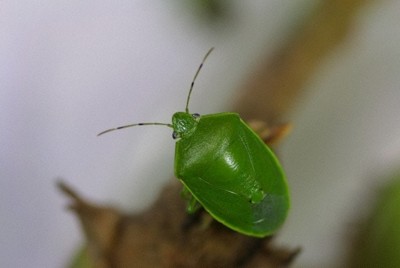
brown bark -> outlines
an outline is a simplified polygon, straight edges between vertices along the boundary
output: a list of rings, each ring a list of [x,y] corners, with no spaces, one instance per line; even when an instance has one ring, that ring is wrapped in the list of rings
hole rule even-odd
[[[210,218],[208,214],[202,211],[193,216],[188,216],[185,210],[185,205],[180,196],[181,184],[174,179],[165,187],[158,200],[150,209],[139,215],[124,215],[112,208],[93,205],[85,201],[64,184],[60,183],[60,188],[73,199],[72,208],[77,214],[84,228],[87,239],[87,254],[93,267],[247,267],[284,267],[290,263],[300,250],[290,250],[272,247],[271,238],[261,239],[253,238],[239,234],[228,229]]]

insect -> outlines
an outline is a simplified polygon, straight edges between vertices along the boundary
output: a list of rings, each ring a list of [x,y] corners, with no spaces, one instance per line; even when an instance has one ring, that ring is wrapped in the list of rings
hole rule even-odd
[[[189,112],[189,102],[196,79],[205,61],[214,48],[211,48],[204,57],[193,78],[187,98],[185,111],[173,113],[172,124],[155,122],[131,124],[106,130],[97,135],[101,135],[112,131],[136,126],[155,125],[167,126],[173,129],[173,138],[176,139],[174,169],[176,177],[182,182],[184,187],[182,193],[188,200],[187,212],[192,213],[202,206],[211,216],[226,226],[242,234],[258,237],[264,237],[273,233],[280,227],[286,218],[290,203],[287,183],[281,165],[274,154],[248,125],[237,114],[228,112],[204,115]]]

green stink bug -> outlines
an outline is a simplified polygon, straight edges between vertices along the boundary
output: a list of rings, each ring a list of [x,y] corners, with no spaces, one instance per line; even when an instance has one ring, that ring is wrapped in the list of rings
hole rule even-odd
[[[230,228],[243,234],[258,237],[264,237],[271,234],[279,228],[285,220],[289,207],[289,196],[286,180],[279,162],[274,154],[251,128],[235,113],[222,113],[206,115],[191,114],[188,109],[191,93],[196,79],[206,59],[213,49],[212,47],[205,56],[194,77],[190,87],[184,112],[176,112],[172,117],[172,124],[162,123],[142,123],[132,124],[106,130],[98,134],[99,135],[116,130],[135,126],[152,125],[160,125],[167,126],[173,129],[173,138],[178,139],[176,143],[174,168],[176,177],[184,184],[183,194],[189,199],[188,212],[194,212],[200,205],[218,221]]]

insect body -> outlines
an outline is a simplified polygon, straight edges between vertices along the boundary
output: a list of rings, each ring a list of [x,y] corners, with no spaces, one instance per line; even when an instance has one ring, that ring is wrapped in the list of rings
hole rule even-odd
[[[185,112],[176,112],[172,118],[172,124],[156,123],[143,123],[129,125],[107,130],[98,135],[114,130],[139,125],[164,125],[173,128],[173,137],[178,139],[175,149],[175,175],[184,185],[184,194],[193,196],[188,206],[188,210],[193,212],[198,207],[197,202],[219,222],[236,231],[250,236],[263,237],[271,234],[279,228],[285,220],[289,206],[289,198],[286,180],[279,162],[273,153],[264,143],[236,113],[222,113],[206,115],[190,114],[188,110],[188,105],[194,82],[205,60],[212,50],[212,48],[206,55],[193,80],[189,93]]]

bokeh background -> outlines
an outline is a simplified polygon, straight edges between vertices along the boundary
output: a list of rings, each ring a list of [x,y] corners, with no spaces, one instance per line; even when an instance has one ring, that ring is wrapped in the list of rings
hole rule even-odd
[[[65,210],[66,200],[56,189],[55,182],[61,178],[95,201],[110,203],[130,212],[138,212],[150,205],[165,182],[173,176],[174,145],[170,129],[161,127],[135,128],[96,138],[97,133],[105,129],[123,124],[144,121],[169,122],[173,112],[184,109],[189,85],[204,54],[212,46],[217,47],[206,63],[196,83],[190,106],[191,111],[206,114],[229,110],[252,70],[287,41],[300,24],[321,1],[314,0],[282,1],[217,1],[221,6],[208,7],[201,5],[210,1],[38,1],[6,1],[0,2],[0,267],[64,267],[83,240],[77,219]],[[400,15],[400,2],[395,0],[369,1],[358,10],[346,39],[327,56],[307,84],[306,89],[286,118],[294,124],[294,130],[282,144],[279,151],[290,183],[293,204],[288,220],[277,238],[279,245],[300,246],[304,249],[293,267],[339,267],[345,260],[350,234],[357,228],[356,221],[368,208],[371,192],[383,182],[381,177],[397,167],[400,160]]]

